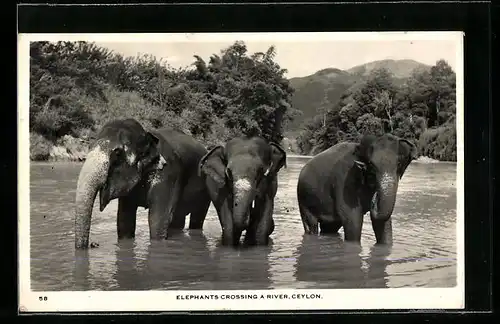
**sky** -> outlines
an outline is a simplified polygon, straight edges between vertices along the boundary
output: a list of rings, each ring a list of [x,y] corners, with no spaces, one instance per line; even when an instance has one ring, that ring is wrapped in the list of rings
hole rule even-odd
[[[193,55],[198,55],[208,62],[209,57],[213,54],[219,54],[221,49],[228,47],[237,40],[245,41],[249,54],[259,51],[265,52],[271,45],[275,45],[277,52],[275,59],[280,66],[288,70],[287,77],[298,77],[310,75],[321,69],[330,68],[348,69],[355,66],[377,60],[388,59],[411,59],[429,65],[434,65],[438,59],[444,59],[456,72],[457,62],[457,51],[460,45],[456,37],[406,37],[395,39],[379,37],[375,39],[368,37],[341,37],[333,38],[303,37],[299,39],[292,39],[275,34],[267,37],[247,37],[243,34],[216,38],[198,34],[192,38],[188,36],[184,39],[178,37],[172,40],[159,41],[157,37],[149,41],[147,37],[143,40],[122,38],[110,40],[103,39],[93,40],[96,44],[104,47],[126,56],[135,56],[139,54],[149,54],[164,60],[173,67],[187,67],[195,61]]]

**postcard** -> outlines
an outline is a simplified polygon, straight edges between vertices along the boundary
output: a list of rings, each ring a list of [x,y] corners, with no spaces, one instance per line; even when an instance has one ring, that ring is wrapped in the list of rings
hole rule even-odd
[[[314,310],[464,309],[464,81],[463,32],[214,33],[172,34],[18,34],[18,46],[19,308],[20,313],[45,312],[235,311]]]

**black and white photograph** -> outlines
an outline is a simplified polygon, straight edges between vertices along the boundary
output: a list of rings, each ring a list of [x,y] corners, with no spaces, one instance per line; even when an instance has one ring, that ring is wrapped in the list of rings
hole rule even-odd
[[[19,252],[19,312],[324,310],[347,309],[463,309],[464,303],[463,32],[403,32],[88,34],[18,34]]]

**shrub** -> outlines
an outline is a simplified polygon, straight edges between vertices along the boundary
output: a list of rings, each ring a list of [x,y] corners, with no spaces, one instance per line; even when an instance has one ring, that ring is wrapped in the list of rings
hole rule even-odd
[[[112,87],[110,87],[104,91],[107,101],[107,102],[93,108],[92,111],[93,119],[96,121],[95,128],[99,129],[106,123],[111,120],[121,118],[133,118],[139,121],[144,127],[151,128],[157,128],[163,126],[165,118],[165,111],[163,111],[158,107],[151,104],[141,97],[137,92],[127,91],[119,91]]]
[[[75,135],[80,129],[92,127],[93,121],[86,108],[86,104],[81,102],[81,98],[85,98],[87,96],[74,90],[73,92],[62,95],[57,95],[48,100],[45,106],[41,109],[33,114],[31,122],[31,127],[32,131],[39,133],[52,140],[68,134]]]
[[[418,144],[420,154],[437,160],[446,161],[456,161],[457,157],[456,128],[454,122],[454,117],[441,126],[427,129],[420,137]]]
[[[43,136],[37,133],[30,132],[30,160],[35,161],[45,161],[49,159],[51,149],[53,144]]]
[[[203,138],[198,139],[209,149],[210,149],[218,145],[223,145],[228,140],[238,135],[234,129],[228,128],[225,126],[224,121],[220,118],[214,118],[213,122],[210,128],[210,132]]]

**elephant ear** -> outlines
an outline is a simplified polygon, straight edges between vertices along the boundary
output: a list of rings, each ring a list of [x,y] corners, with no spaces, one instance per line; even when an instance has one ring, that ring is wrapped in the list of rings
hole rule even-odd
[[[265,176],[277,174],[282,167],[286,167],[286,158],[287,158],[285,150],[279,145],[273,142],[270,142],[271,152],[271,160],[270,164],[268,168],[265,172]]]
[[[416,145],[406,139],[399,139],[398,160],[398,174],[402,177],[406,169],[411,162],[418,157],[418,151]]]
[[[221,187],[225,185],[226,181],[225,177],[226,163],[226,159],[224,153],[224,148],[220,145],[213,148],[201,158],[198,167],[198,175],[204,174],[208,176],[214,180]]]
[[[362,170],[366,170],[366,165],[370,160],[373,153],[373,144],[376,140],[376,136],[372,135],[366,135],[361,138],[361,142],[356,145],[354,151],[355,161],[355,165]]]
[[[142,151],[141,158],[139,159],[138,166],[140,172],[144,171],[147,168],[153,166],[154,169],[158,170],[162,170],[167,163],[167,159],[161,154],[160,145],[160,137],[153,132],[147,131],[145,137],[145,142],[144,147]]]

